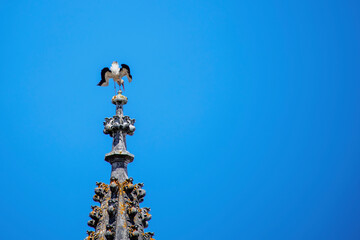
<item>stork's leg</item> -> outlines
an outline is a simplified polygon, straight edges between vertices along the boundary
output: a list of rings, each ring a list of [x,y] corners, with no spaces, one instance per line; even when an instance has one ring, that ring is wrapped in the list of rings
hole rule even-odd
[[[115,96],[117,93],[116,88],[116,84],[114,80],[114,86]]]
[[[122,86],[121,81],[117,81],[117,83],[119,86],[119,90],[121,90],[121,84]]]

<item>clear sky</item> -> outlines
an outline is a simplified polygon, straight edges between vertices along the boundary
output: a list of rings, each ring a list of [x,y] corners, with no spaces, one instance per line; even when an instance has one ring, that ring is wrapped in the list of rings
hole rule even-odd
[[[60,240],[85,238],[95,181],[109,182],[110,166],[103,158],[111,149],[111,138],[102,133],[104,118],[113,116],[115,110],[110,100],[114,92],[112,82],[108,88],[97,87],[101,70],[115,60],[130,65],[134,82],[126,84],[125,94],[129,99],[124,113],[136,119],[136,133],[128,139],[128,150],[135,155],[135,160],[129,167],[129,175],[137,182],[144,182],[147,195],[141,206],[151,207],[152,219],[147,230],[155,232],[156,240],[240,239],[245,240],[316,240],[323,239],[360,240],[360,8],[359,1],[322,0],[314,1],[247,0],[243,1],[198,0],[166,1],[155,0],[111,1],[90,0],[84,1],[11,1],[7,0],[0,3],[1,136],[0,155],[1,206],[0,223],[1,239]]]

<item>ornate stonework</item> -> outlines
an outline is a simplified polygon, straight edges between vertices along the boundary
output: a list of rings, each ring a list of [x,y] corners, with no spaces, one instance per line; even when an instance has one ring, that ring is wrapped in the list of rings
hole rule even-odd
[[[91,206],[92,210],[89,215],[91,219],[87,224],[95,230],[93,231],[88,231],[88,236],[84,240],[153,240],[154,233],[143,231],[148,225],[148,221],[151,219],[150,208],[145,207],[141,209],[139,205],[144,199],[146,192],[143,188],[144,183],[133,184],[133,178],[128,178],[127,171],[127,164],[133,161],[134,155],[127,151],[126,140],[126,135],[133,135],[135,130],[135,119],[123,115],[123,105],[127,103],[128,99],[119,91],[117,95],[112,98],[112,103],[116,105],[116,115],[111,118],[105,118],[104,127],[104,133],[109,135],[113,138],[112,151],[105,155],[105,160],[111,164],[112,168],[111,176],[109,185],[102,183],[96,183],[95,193],[93,200],[101,205],[99,206]]]

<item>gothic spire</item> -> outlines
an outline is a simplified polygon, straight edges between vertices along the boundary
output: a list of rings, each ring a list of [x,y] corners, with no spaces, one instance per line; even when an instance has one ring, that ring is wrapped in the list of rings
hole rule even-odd
[[[94,231],[88,231],[88,236],[84,240],[153,240],[153,233],[143,231],[148,226],[148,222],[151,218],[150,209],[146,207],[140,208],[139,204],[144,200],[146,192],[143,188],[143,183],[134,184],[133,179],[128,177],[127,169],[127,165],[134,160],[134,155],[127,151],[126,138],[127,135],[133,135],[135,130],[135,119],[131,119],[129,116],[125,116],[123,112],[123,107],[128,101],[127,97],[123,96],[120,90],[117,95],[112,98],[112,103],[116,105],[116,114],[110,118],[105,118],[104,127],[104,133],[110,135],[113,139],[112,150],[105,155],[105,161],[109,162],[112,167],[110,180],[110,184],[100,183],[97,181],[93,200],[101,205],[99,206],[91,206],[92,210],[89,215],[91,219],[88,223],[89,226],[94,228]]]

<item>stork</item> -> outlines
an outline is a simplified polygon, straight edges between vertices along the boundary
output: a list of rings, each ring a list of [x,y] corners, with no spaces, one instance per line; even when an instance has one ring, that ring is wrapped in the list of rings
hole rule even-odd
[[[126,76],[130,84],[131,80],[132,82],[132,77],[130,73],[130,69],[128,65],[124,64],[121,64],[121,68],[119,68],[119,65],[117,61],[114,61],[111,66],[110,69],[107,67],[103,68],[101,72],[101,81],[96,85],[99,86],[104,87],[109,85],[109,80],[112,78],[114,80],[114,84],[115,90],[116,92],[116,88],[115,81],[119,86],[121,90],[121,85],[125,91],[123,76]]]

